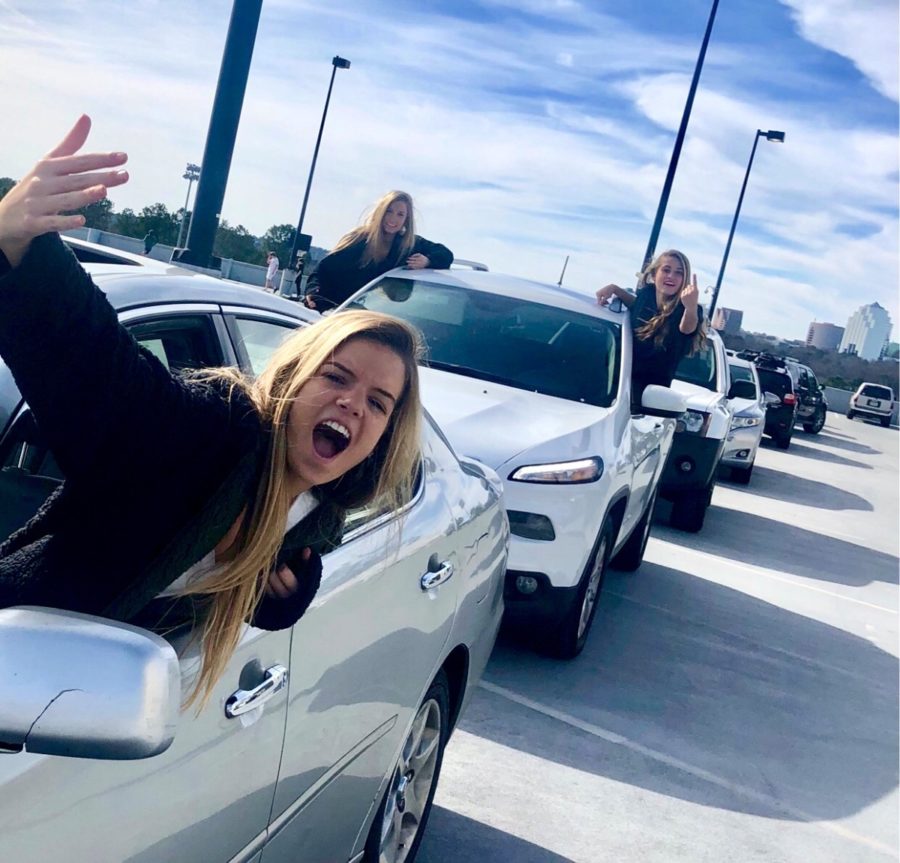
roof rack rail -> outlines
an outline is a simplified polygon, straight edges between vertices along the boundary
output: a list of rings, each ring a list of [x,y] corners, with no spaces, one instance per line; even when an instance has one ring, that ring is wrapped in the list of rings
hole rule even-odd
[[[483,263],[466,259],[454,258],[450,268],[455,267],[466,268],[474,270],[487,272],[489,269],[487,265]]]

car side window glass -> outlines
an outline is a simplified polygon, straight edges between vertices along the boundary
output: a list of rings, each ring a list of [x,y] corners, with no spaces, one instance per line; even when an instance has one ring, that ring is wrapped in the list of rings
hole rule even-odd
[[[248,364],[252,375],[259,375],[265,367],[274,352],[296,328],[286,323],[263,320],[256,318],[235,316],[232,320],[237,340],[235,347],[239,357]]]
[[[180,315],[171,317],[143,320],[126,325],[137,342],[152,353],[172,372],[221,365],[224,361],[222,350],[211,320],[207,315]]]
[[[345,537],[353,532],[365,527],[391,512],[391,507],[382,503],[370,503],[363,506],[349,510],[346,515],[344,525],[344,533]],[[418,466],[411,493],[411,502],[417,497],[424,481],[422,462]]]

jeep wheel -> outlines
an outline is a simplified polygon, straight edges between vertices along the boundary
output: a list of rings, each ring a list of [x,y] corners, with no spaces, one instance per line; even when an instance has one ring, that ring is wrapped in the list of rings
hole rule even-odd
[[[713,484],[711,481],[708,487],[681,495],[674,501],[670,519],[672,527],[688,532],[695,533],[700,531],[703,526],[706,512],[711,500]]]
[[[803,424],[803,429],[808,433],[817,434],[821,431],[825,424],[825,410],[821,410],[816,412],[812,422]]]
[[[571,659],[580,654],[584,647],[594,619],[613,543],[612,530],[608,522],[604,522],[592,553],[581,579],[576,600],[558,628],[551,636],[546,646],[550,654],[560,659]]]
[[[444,750],[449,736],[449,683],[442,669],[427,691],[412,723],[366,841],[363,863],[412,863],[421,844],[441,769]]]
[[[889,427],[891,423],[891,419],[890,415],[885,417],[881,417],[880,420],[882,427]]]
[[[642,563],[651,528],[652,517],[656,501],[657,494],[655,490],[645,511],[626,542],[617,554],[610,560],[610,566],[618,570],[632,572],[638,569]]]
[[[853,419],[855,415],[855,414],[853,410],[848,408],[847,412],[846,413],[846,417],[849,419]]]
[[[750,482],[754,464],[752,463],[746,467],[732,467],[730,470],[730,480],[739,484],[746,485]]]
[[[790,445],[792,436],[790,432],[785,433],[781,433],[775,436],[774,440],[777,447],[781,449],[788,449]]]

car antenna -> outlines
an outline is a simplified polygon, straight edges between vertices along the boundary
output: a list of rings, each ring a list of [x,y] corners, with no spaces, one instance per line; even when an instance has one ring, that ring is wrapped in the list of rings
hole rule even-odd
[[[564,276],[569,259],[569,255],[567,255],[565,260],[559,280],[557,284],[561,287],[562,285]]]

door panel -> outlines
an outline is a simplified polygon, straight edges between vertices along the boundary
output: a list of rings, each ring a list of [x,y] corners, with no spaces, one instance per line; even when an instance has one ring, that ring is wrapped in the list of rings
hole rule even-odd
[[[217,685],[209,705],[196,717],[194,708],[182,713],[174,742],[167,752],[147,760],[117,762],[19,754],[0,757],[0,859],[20,863],[83,863],[185,863],[229,861],[265,831],[270,814],[282,745],[287,698],[285,690],[271,698],[257,715],[245,719],[226,720],[223,707],[228,696],[238,688],[242,670],[253,662],[264,668],[289,660],[290,631],[268,633],[249,627],[227,671]],[[196,665],[196,647],[190,647],[182,659],[184,692]]]
[[[457,541],[440,480],[441,469],[426,444],[424,482],[419,495],[398,525],[396,518],[366,526],[326,557],[322,586],[311,608],[294,628],[288,724],[274,811],[273,836],[263,855],[264,863],[330,863],[349,858],[356,834],[376,798],[420,699],[438,666],[453,622],[460,580],[456,575],[428,592],[419,583],[428,570],[447,560],[458,568]]]

